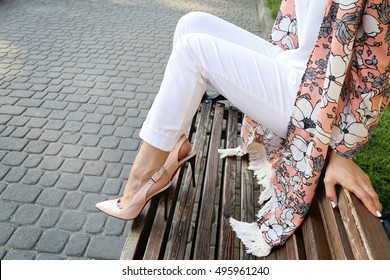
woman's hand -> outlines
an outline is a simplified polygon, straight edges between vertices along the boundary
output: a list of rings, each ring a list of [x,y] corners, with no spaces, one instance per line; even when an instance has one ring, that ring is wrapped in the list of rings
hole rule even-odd
[[[332,207],[336,207],[337,203],[336,185],[340,185],[356,195],[363,203],[370,212],[377,217],[381,217],[382,206],[379,200],[379,198],[376,192],[373,188],[369,176],[351,159],[345,158],[332,151],[329,156],[329,162],[326,171],[324,181],[326,194],[327,198],[331,201]]]

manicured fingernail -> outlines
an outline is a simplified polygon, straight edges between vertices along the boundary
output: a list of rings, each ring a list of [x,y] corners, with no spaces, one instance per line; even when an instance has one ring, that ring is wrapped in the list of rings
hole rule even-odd
[[[336,208],[336,204],[332,201],[330,203],[332,208]]]
[[[379,218],[382,217],[381,213],[378,211],[376,211],[376,213]]]

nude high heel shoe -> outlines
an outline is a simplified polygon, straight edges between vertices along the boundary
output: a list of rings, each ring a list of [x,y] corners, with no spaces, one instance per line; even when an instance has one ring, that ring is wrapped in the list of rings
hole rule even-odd
[[[133,220],[139,215],[149,200],[154,196],[169,188],[171,184],[171,180],[179,168],[187,161],[191,164],[193,180],[193,185],[195,188],[194,163],[196,152],[189,152],[185,157],[179,160],[178,157],[180,149],[187,138],[183,135],[170,153],[165,163],[148,181],[145,185],[140,188],[137,192],[132,195],[130,204],[124,208],[119,208],[118,203],[121,199],[115,199],[102,202],[95,205],[100,210],[111,216],[126,220]],[[166,210],[165,212],[165,218],[166,216]]]

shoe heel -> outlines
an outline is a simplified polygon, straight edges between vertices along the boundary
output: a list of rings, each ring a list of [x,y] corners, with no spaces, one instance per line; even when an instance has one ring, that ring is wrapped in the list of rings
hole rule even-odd
[[[196,186],[195,173],[195,167],[196,155],[195,155],[188,160],[188,161],[191,167],[192,177],[192,181],[193,187],[194,189],[197,185]]]

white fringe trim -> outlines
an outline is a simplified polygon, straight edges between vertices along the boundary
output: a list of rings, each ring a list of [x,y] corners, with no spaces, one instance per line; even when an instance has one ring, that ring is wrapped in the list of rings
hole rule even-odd
[[[257,216],[259,219],[265,215],[271,212],[271,211],[275,211],[278,206],[277,204],[277,200],[275,196],[272,196],[268,202],[260,209],[257,215]]]
[[[252,254],[258,257],[268,256],[272,248],[266,243],[258,226],[256,222],[252,223],[241,222],[234,219],[230,217],[229,221],[232,228],[236,233],[236,234],[242,241],[246,248],[246,252],[249,254]]]
[[[264,188],[259,197],[259,203],[260,205],[266,202],[264,206],[260,210],[257,215],[259,218],[270,212],[275,210],[277,206],[277,201],[274,190],[271,183],[271,178],[274,171],[271,164],[269,162],[267,156],[267,152],[264,145],[254,142],[252,142],[248,150],[249,160],[248,169],[253,171],[255,177],[258,184]],[[261,231],[256,222],[249,223],[238,221],[232,218],[229,221],[232,228],[235,232],[238,238],[240,238],[246,248],[247,253],[260,257],[269,255],[272,247],[265,242]],[[218,151],[221,159],[226,157],[235,156],[243,156],[240,146],[236,148],[226,149],[219,149]]]
[[[243,154],[241,150],[240,146],[235,148],[222,149],[218,149],[218,153],[220,154],[220,159],[222,159],[226,157],[235,156],[243,156]]]

